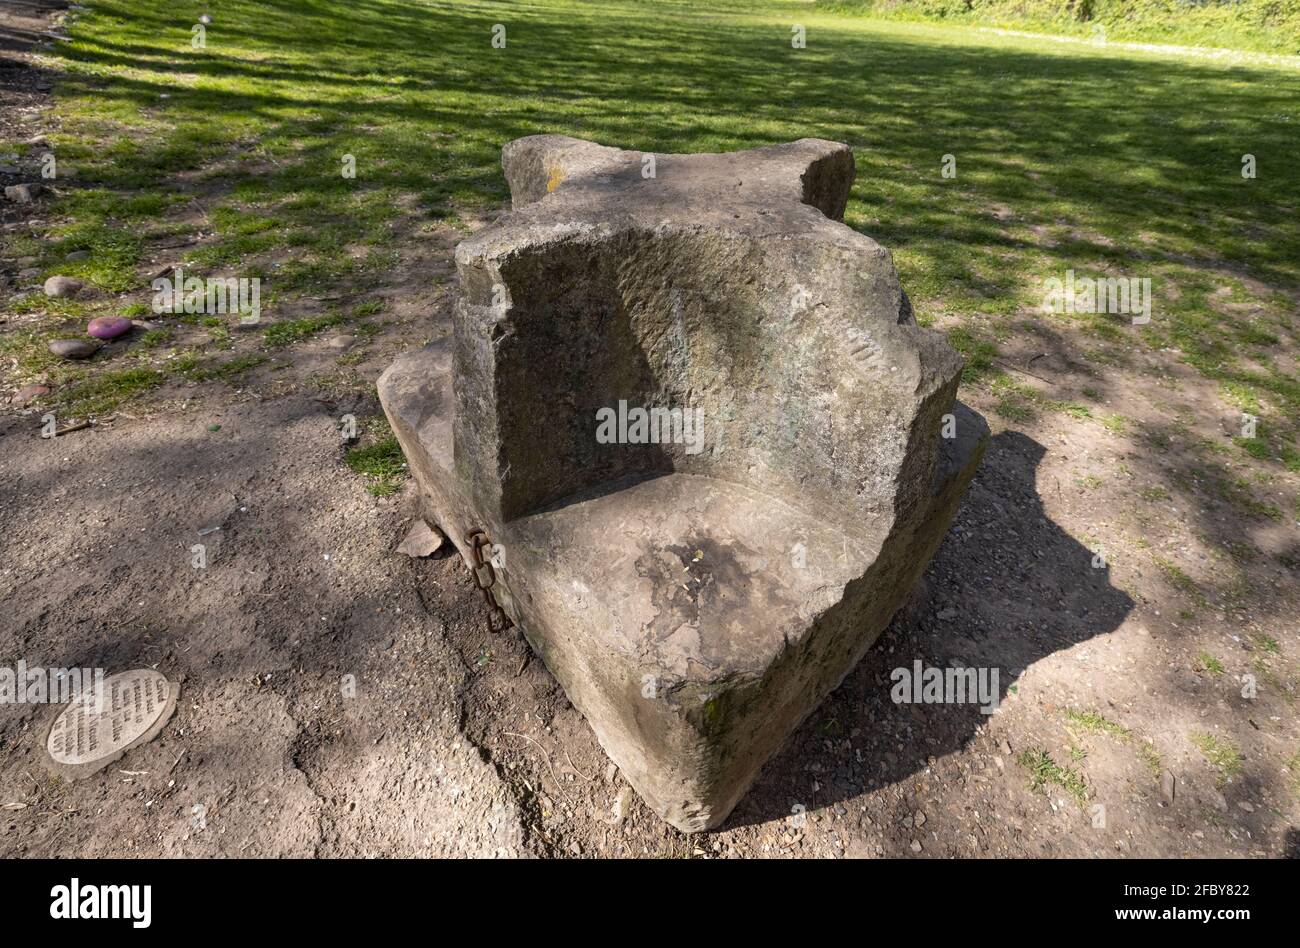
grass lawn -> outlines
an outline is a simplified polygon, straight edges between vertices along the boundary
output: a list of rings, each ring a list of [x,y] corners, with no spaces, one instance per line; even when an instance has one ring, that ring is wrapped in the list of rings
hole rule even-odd
[[[61,131],[52,138],[66,179],[47,241],[13,237],[8,254],[38,256],[45,272],[79,276],[116,295],[108,311],[145,316],[150,295],[140,269],[145,248],[200,232],[210,236],[184,255],[188,272],[263,278],[263,308],[273,322],[297,298],[332,301],[288,327],[268,327],[264,349],[275,352],[328,326],[366,320],[375,310],[365,293],[393,270],[401,220],[437,228],[500,207],[508,195],[498,166],[501,144],[528,133],[559,132],[656,153],[736,149],[807,136],[844,140],[855,148],[859,176],[845,220],[890,248],[922,321],[942,327],[970,359],[967,382],[993,388],[1002,415],[1016,421],[1046,408],[1109,426],[1124,422],[1078,399],[1056,399],[1005,373],[999,356],[1008,339],[1022,332],[1061,332],[1102,371],[1145,349],[1189,364],[1217,386],[1223,409],[1260,415],[1259,435],[1241,439],[1242,453],[1296,470],[1295,420],[1300,413],[1294,326],[1300,277],[1300,187],[1294,165],[1300,134],[1300,67],[1242,65],[829,15],[795,3],[580,2],[454,3],[411,0],[223,0],[200,48],[191,42],[204,3],[96,0],[53,52],[66,76],[55,90]],[[45,320],[0,341],[21,372],[55,372],[75,395],[80,376],[111,370],[125,375],[134,394],[177,372],[200,378],[238,376],[213,359],[230,341],[215,323],[211,349],[168,351],[165,332],[103,367],[66,367],[44,354],[44,342],[99,308],[37,297],[17,300],[13,309]],[[1044,281],[1069,271],[1151,278],[1155,318],[1140,328],[1118,315],[1043,314]],[[795,22],[807,28],[807,48],[791,48]],[[496,23],[506,26],[506,48],[491,45]],[[1245,154],[1255,156],[1256,178],[1241,175]],[[74,249],[92,252],[86,261],[63,262]],[[113,387],[97,380],[95,407]],[[355,178],[341,174],[348,154],[355,160]]]

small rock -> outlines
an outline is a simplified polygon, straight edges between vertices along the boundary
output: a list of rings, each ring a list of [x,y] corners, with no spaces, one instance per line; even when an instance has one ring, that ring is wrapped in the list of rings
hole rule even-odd
[[[5,198],[16,203],[32,203],[42,190],[40,184],[24,183],[4,187],[4,194]]]
[[[444,540],[443,535],[422,520],[417,520],[412,526],[406,537],[399,546],[397,551],[413,558],[426,557],[431,555],[442,547]]]
[[[1253,813],[1255,809],[1253,805],[1246,801],[1239,801],[1238,806],[1239,808],[1248,813]]]
[[[914,839],[911,842],[909,847],[913,853],[918,853],[922,852],[923,847],[920,841]]]
[[[62,339],[52,341],[48,347],[49,351],[56,356],[66,359],[84,359],[93,356],[100,347],[100,343],[83,340]]]
[[[617,765],[611,762],[607,766],[605,773],[605,777],[606,781],[612,783],[617,776],[618,770]]]
[[[72,262],[78,262],[88,259],[91,255],[89,251],[85,250],[77,250],[71,252],[66,255],[65,260]]]
[[[128,332],[132,327],[131,320],[123,317],[115,316],[107,316],[93,318],[89,323],[87,329],[88,334],[97,339],[106,340],[114,339]]]
[[[958,610],[950,607],[942,610],[937,614],[937,618],[941,621],[949,621],[957,617],[959,614]]]
[[[47,296],[57,298],[70,298],[76,296],[84,286],[81,280],[65,276],[52,276],[44,282],[44,291]]]
[[[39,262],[39,258],[35,256],[25,256],[17,258],[16,262],[19,267],[25,268],[36,267]]]
[[[350,347],[355,341],[355,336],[347,334],[339,334],[331,337],[325,341],[325,346],[328,348],[341,350]]]
[[[1000,748],[1003,754],[1009,757],[1012,753],[1012,747],[1008,740],[1004,739],[1001,743]]]
[[[926,814],[922,810],[917,810],[914,816],[914,824],[917,828],[923,826],[927,820]]]
[[[1161,776],[1161,800],[1165,806],[1172,806],[1175,798],[1176,777],[1167,769],[1162,771]]]
[[[15,407],[20,407],[41,396],[48,394],[51,390],[46,386],[38,384],[32,384],[23,387],[16,392],[11,401]]]
[[[611,821],[613,825],[621,825],[627,817],[627,813],[630,796],[629,788],[623,787],[616,796],[615,801],[611,813]]]
[[[21,269],[18,274],[19,281],[37,281],[42,271],[37,267]]]

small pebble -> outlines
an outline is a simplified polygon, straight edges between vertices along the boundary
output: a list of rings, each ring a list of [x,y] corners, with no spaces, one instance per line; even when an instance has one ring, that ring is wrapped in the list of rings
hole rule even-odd
[[[52,276],[44,282],[44,291],[47,296],[55,298],[70,298],[75,296],[80,292],[84,285],[81,281],[74,278],[63,276]]]
[[[128,332],[132,327],[132,321],[126,318],[115,316],[106,316],[92,319],[89,323],[87,329],[88,334],[97,339],[106,340],[114,339]]]
[[[402,542],[397,548],[398,552],[414,558],[428,557],[442,547],[445,539],[441,533],[428,525],[423,519],[415,521]]]
[[[50,342],[48,348],[53,355],[66,359],[84,359],[93,356],[100,347],[99,343],[83,340],[61,339]]]
[[[4,197],[12,202],[24,204],[32,203],[42,190],[39,184],[25,183],[4,187]]]

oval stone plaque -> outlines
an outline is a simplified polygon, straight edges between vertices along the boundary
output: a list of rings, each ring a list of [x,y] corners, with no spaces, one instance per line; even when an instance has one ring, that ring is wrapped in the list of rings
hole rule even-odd
[[[152,669],[136,669],[104,678],[101,689],[90,689],[71,702],[53,719],[45,742],[50,765],[56,772],[73,779],[93,773],[113,762],[134,747],[156,737],[174,711],[179,688],[162,674]]]

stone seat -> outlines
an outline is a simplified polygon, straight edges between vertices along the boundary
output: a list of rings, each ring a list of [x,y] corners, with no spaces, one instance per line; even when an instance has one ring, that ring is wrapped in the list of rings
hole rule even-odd
[[[590,616],[594,644],[654,671],[666,683],[704,687],[744,676],[761,677],[791,642],[801,639],[816,616],[839,600],[844,586],[873,562],[888,531],[884,522],[853,536],[827,521],[749,487],[699,475],[668,473],[523,518],[514,524],[520,549],[539,552],[522,565],[548,577],[530,585],[536,597],[548,597],[547,607]]]
[[[658,156],[655,179],[642,176],[645,156],[554,135],[512,141],[503,154],[515,210],[457,248],[459,293],[453,318],[430,327],[434,343],[399,358],[378,382],[381,400],[423,493],[426,517],[439,524],[470,562],[469,532],[483,529],[500,556],[493,595],[545,662],[633,787],[656,812],[683,831],[719,826],[769,757],[865,653],[900,607],[941,540],[988,438],[984,420],[953,400],[962,363],[941,336],[917,326],[886,249],[839,223],[852,181],[853,158],[846,146],[812,140],[724,155]],[[645,405],[699,406],[705,443],[606,443],[594,434],[599,410],[624,400]]]

